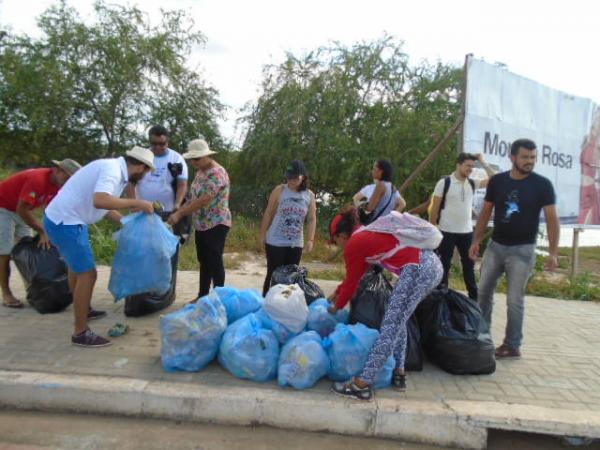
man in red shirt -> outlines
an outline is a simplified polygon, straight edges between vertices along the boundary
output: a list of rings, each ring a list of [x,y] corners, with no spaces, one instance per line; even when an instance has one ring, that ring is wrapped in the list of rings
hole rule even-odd
[[[31,235],[31,229],[35,230],[40,236],[39,247],[50,248],[50,241],[43,227],[33,214],[33,209],[47,205],[57,193],[61,186],[81,167],[76,161],[69,159],[61,161],[52,161],[56,167],[32,169],[19,172],[0,182],[0,286],[2,293],[2,302],[4,306],[14,308],[23,308],[23,303],[14,296],[9,288],[10,266],[10,254],[13,247],[22,237]]]

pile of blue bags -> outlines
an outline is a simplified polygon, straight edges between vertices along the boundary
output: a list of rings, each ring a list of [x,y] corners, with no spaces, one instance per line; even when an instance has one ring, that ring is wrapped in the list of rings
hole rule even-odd
[[[361,324],[348,325],[348,311],[338,311],[334,316],[328,312],[328,300],[320,298],[310,304],[305,327],[300,332],[296,326],[294,332],[274,317],[276,309],[264,309],[264,301],[258,292],[246,289],[242,290],[231,287],[222,287],[192,305],[186,305],[183,309],[161,317],[161,332],[162,336],[161,359],[166,370],[199,371],[216,358],[223,367],[238,378],[261,382],[277,379],[280,386],[304,389],[311,387],[326,375],[332,380],[346,380],[360,373],[366,361],[369,352],[380,333]],[[394,360],[390,358],[376,380],[375,388],[390,386]]]

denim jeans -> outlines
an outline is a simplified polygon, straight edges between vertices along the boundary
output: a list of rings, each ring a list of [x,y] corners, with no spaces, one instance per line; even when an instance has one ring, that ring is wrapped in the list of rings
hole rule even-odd
[[[535,263],[535,244],[529,244],[510,246],[503,245],[491,240],[483,256],[479,286],[478,300],[485,320],[490,331],[493,305],[493,296],[499,280],[504,272],[507,276],[507,323],[505,333],[504,344],[517,349],[521,346],[523,335],[524,301],[525,288]]]

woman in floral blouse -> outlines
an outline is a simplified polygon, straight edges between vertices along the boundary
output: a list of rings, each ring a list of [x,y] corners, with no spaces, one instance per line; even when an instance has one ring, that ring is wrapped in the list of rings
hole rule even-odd
[[[195,228],[195,237],[197,256],[200,266],[200,278],[198,298],[208,294],[212,283],[214,287],[223,286],[225,279],[225,270],[223,262],[223,254],[226,237],[231,225],[231,213],[228,206],[229,198],[230,183],[228,174],[224,168],[210,157],[217,152],[210,150],[208,145],[204,139],[197,139],[189,142],[184,158],[190,160],[191,164],[196,170],[196,175],[190,189],[192,200],[188,202],[170,216],[167,221],[171,226],[186,216],[193,213],[193,221]]]

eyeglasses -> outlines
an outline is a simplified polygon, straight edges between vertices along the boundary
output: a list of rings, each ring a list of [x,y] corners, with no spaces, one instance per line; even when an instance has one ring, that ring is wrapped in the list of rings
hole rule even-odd
[[[151,146],[154,147],[163,147],[168,145],[167,139],[163,141],[150,141]]]

